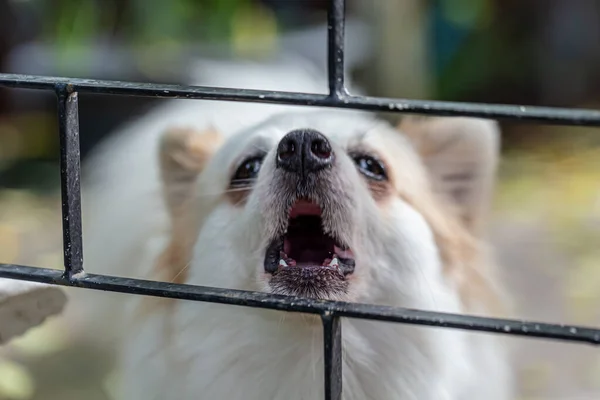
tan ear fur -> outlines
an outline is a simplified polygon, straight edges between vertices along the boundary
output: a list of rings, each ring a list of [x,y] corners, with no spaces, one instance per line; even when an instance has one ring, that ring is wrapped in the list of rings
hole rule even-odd
[[[403,119],[398,127],[411,141],[420,155],[430,175],[434,191],[442,196],[453,206],[467,229],[477,237],[481,234],[482,225],[485,221],[492,195],[499,155],[500,136],[497,124],[491,120],[457,117],[411,117]]]
[[[466,310],[475,313],[483,312],[487,315],[504,316],[506,312],[506,295],[497,274],[496,267],[487,252],[486,246],[480,240],[491,197],[499,155],[499,131],[495,122],[481,119],[441,117],[407,117],[400,122],[399,129],[412,143],[422,159],[430,178],[435,197],[425,196],[413,201],[413,206],[422,213],[431,226],[439,247],[446,277],[454,281]],[[447,214],[454,211],[454,215]]]
[[[155,279],[166,282],[182,284],[187,281],[189,264],[191,260],[193,247],[199,230],[199,222],[193,209],[195,197],[195,184],[204,167],[224,141],[220,133],[213,129],[199,131],[191,129],[173,128],[163,133],[159,147],[158,159],[164,199],[168,211],[171,227],[171,233],[168,244],[156,261],[151,279]],[[164,307],[174,307],[176,302],[171,299],[150,297],[142,299],[135,318],[145,319],[153,315],[165,319],[162,323],[164,345],[168,346],[172,339],[172,313],[157,314],[153,312]]]
[[[196,237],[198,228],[194,222],[192,206],[194,198],[195,184],[199,175],[207,163],[223,142],[223,138],[220,133],[213,129],[203,131],[175,128],[165,132],[162,137],[159,150],[159,159],[164,198],[169,214],[171,225],[171,234],[170,243],[159,258],[156,266],[157,278],[166,281],[176,283],[185,283],[187,276],[186,270],[191,257],[192,248]]]

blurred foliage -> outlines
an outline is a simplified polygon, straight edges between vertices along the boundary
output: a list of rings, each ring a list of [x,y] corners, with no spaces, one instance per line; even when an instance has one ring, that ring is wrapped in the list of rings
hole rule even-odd
[[[260,56],[271,51],[275,48],[278,29],[277,19],[267,8],[261,7],[256,8],[245,5],[234,12],[232,21],[231,40],[233,48],[235,52],[246,57],[255,57]],[[262,43],[262,50],[256,46],[257,41]]]
[[[35,389],[33,380],[28,370],[16,362],[6,359],[0,359],[0,399],[17,400],[27,400],[31,398]]]
[[[58,206],[60,202],[55,193],[48,196],[40,196],[28,190],[4,190],[0,191],[0,260],[5,263],[20,263],[28,265],[43,265],[49,268],[60,268],[62,264],[60,247],[61,239],[61,219]]]
[[[527,149],[509,152],[503,161],[502,174],[497,190],[496,212],[514,221],[542,221],[554,241],[549,244],[568,256],[569,265],[558,265],[538,266],[541,272],[553,274],[552,269],[566,270],[567,278],[564,283],[564,295],[572,323],[588,323],[599,318],[600,290],[600,237],[600,151],[596,130],[583,128],[560,128],[541,127],[539,134],[550,137],[559,129],[562,134],[561,139],[549,140],[544,144],[537,143],[535,150]]]
[[[439,2],[441,11],[448,21],[452,21],[455,25],[469,27],[475,26],[480,27],[488,25],[492,17],[493,11],[493,2],[489,0],[442,0]]]
[[[433,95],[436,99],[476,101],[473,97],[481,96],[482,88],[488,87],[496,82],[524,82],[531,81],[529,76],[532,62],[530,43],[519,36],[519,30],[514,28],[514,25],[503,19],[496,0],[436,0],[432,13],[432,50],[436,84],[436,89]],[[495,88],[493,92],[485,91],[488,97],[496,95],[499,90]]]
[[[84,71],[86,62],[92,62],[93,44],[100,42],[110,42],[128,45],[140,52],[141,64],[151,56],[155,59],[157,54],[167,58],[169,53],[180,51],[183,46],[192,43],[232,43],[235,50],[244,51],[245,44],[253,40],[265,40],[270,43],[274,41],[278,28],[277,22],[273,14],[258,2],[249,0],[87,0],[30,0],[37,3],[47,11],[47,16],[42,21],[42,41],[52,44],[59,55],[56,59],[61,63],[71,62],[75,58]]]
[[[11,114],[10,118],[0,119],[0,136],[1,140],[0,153],[0,170],[2,166],[20,159],[53,159],[58,151],[58,142],[56,124],[56,116],[45,112],[27,112],[25,113],[15,113]]]
[[[143,45],[163,41],[189,42],[190,40],[207,41],[228,39],[231,35],[234,16],[241,9],[255,9],[251,5],[251,0],[129,0],[115,1],[111,0],[99,1],[63,0],[33,0],[50,9],[55,17],[45,19],[44,35],[47,40],[53,40],[60,46],[86,44],[97,37],[113,33],[134,44]]]

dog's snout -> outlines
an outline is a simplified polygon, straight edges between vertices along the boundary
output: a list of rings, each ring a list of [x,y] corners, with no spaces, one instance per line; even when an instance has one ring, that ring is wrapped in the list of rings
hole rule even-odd
[[[333,162],[334,156],[330,143],[324,135],[314,130],[304,130],[295,130],[288,133],[284,137],[280,142],[277,149],[277,166],[289,172],[300,174],[304,176],[331,166]]]

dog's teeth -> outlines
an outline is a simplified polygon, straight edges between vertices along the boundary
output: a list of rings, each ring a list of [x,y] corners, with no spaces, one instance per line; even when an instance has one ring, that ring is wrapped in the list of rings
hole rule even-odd
[[[337,257],[334,257],[328,265],[328,266],[336,268],[339,267],[339,261]]]
[[[281,259],[280,258],[279,265],[279,266],[284,267],[288,267],[288,265],[285,260]]]
[[[343,259],[350,258],[354,258],[354,256],[351,250],[349,249],[344,249],[340,247],[336,246],[334,248],[335,254],[339,257]]]

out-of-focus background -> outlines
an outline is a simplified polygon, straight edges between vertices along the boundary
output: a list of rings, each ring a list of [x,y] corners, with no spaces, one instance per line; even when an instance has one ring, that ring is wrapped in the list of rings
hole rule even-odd
[[[356,0],[348,2],[348,15],[358,18],[368,28],[351,40],[364,41],[352,75],[368,94],[377,96],[595,108],[600,106],[600,0]],[[0,0],[0,72],[172,83],[187,82],[187,62],[198,56],[238,57],[260,59],[272,57],[283,46],[291,45],[280,38],[324,21],[327,0]],[[516,308],[515,317],[600,326],[600,130],[503,122],[503,156],[490,229]],[[59,268],[61,264],[58,151],[55,99],[51,93],[0,89],[0,262]],[[110,372],[110,360],[92,348],[70,346],[67,342],[69,327],[58,318],[0,350],[0,400],[107,400],[116,379]],[[519,348],[515,358],[521,399],[600,399],[600,351],[582,346],[512,338]],[[81,143],[83,158],[111,129],[151,108],[161,100],[82,94],[80,98]],[[293,41],[306,56],[325,51],[325,35],[320,43]]]

